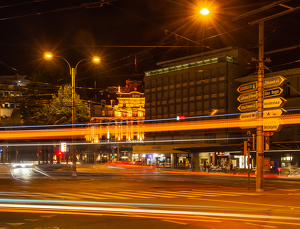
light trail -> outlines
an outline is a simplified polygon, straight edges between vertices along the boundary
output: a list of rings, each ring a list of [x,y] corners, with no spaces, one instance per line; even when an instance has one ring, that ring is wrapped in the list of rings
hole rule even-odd
[[[288,115],[284,115],[277,118],[273,118],[255,119],[244,121],[240,120],[239,118],[210,120],[196,121],[186,121],[167,123],[156,123],[140,125],[131,125],[132,132],[159,132],[172,131],[195,130],[213,129],[236,128],[255,128],[259,125],[263,125],[264,122],[273,123],[278,123],[281,125],[300,124],[300,114],[290,114]],[[91,135],[91,127],[85,128],[75,128],[53,129],[31,130],[26,130],[4,131],[0,133],[0,139],[3,140],[30,139],[69,139],[73,136],[78,138],[87,135]],[[121,132],[122,134],[126,134],[127,130],[126,128],[119,128],[114,125],[101,129],[94,128],[94,134],[100,133],[104,134],[108,132],[108,130],[110,134],[117,134]]]
[[[260,219],[289,220],[300,221],[300,217],[289,217],[273,215],[274,216],[266,215],[256,215],[258,214],[253,215],[236,213],[211,212],[189,211],[185,211],[163,210],[141,209],[123,208],[99,207],[82,207],[68,206],[46,205],[41,205],[19,204],[0,204],[0,208],[13,208],[36,209],[43,209],[47,210],[51,209],[56,210],[62,210],[81,211],[104,212],[124,213],[151,214],[160,214],[178,216],[203,216],[232,217],[239,218],[244,219],[242,218],[249,219],[249,218]]]
[[[102,126],[111,125],[111,121],[107,122],[99,123],[91,123],[73,124],[69,124],[49,125],[40,125],[20,126],[0,126],[0,130],[3,129],[15,129],[34,128],[45,128],[50,127],[54,128],[59,127],[57,128],[68,127],[72,127],[73,125],[78,127],[94,125],[97,126]],[[210,115],[195,116],[189,117],[185,117],[186,120],[193,119],[197,119],[212,118],[221,117],[238,116],[246,113],[234,113],[230,114],[217,114],[212,116]],[[177,121],[177,117],[175,118],[160,119],[142,120],[144,119],[138,120],[133,120],[129,122],[131,123],[136,123],[141,122],[145,123],[150,122],[156,122],[173,121]],[[115,124],[122,124],[126,125],[127,124],[127,120],[125,121],[116,121]],[[300,111],[300,109],[286,109],[287,112],[292,111],[290,112],[296,111]]]

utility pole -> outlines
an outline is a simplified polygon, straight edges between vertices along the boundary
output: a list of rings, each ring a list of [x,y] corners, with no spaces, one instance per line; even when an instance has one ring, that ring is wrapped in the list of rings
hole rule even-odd
[[[76,119],[76,114],[75,97],[75,68],[73,68],[71,69],[72,83],[72,133],[75,129]],[[72,142],[71,149],[72,155],[72,176],[77,176],[76,165],[76,153],[75,138],[73,134],[72,135]],[[76,66],[77,68],[77,65]]]
[[[256,173],[257,171],[256,178],[256,191],[259,192],[263,192],[264,190],[264,146],[263,125],[263,103],[264,97],[263,99],[264,93],[264,22],[262,21],[260,22],[259,23],[259,44],[258,77],[258,114],[259,126],[258,124],[256,132],[257,136],[257,147],[256,168],[257,166]]]

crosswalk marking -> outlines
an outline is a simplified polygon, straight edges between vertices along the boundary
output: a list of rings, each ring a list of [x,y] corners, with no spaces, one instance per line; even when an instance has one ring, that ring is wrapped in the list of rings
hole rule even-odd
[[[228,196],[234,197],[252,195],[255,193],[227,192],[220,192],[212,190],[199,190],[177,191],[167,191],[163,190],[151,191],[144,191],[126,190],[119,192],[100,192],[98,193],[90,192],[58,193],[28,193],[24,192],[20,193],[12,192],[4,192],[0,193],[1,196],[12,196],[22,198],[45,199],[58,199],[75,200],[92,199],[96,200],[127,199],[140,199],[163,198],[173,199],[176,198],[183,198],[194,199],[206,197],[217,197]]]

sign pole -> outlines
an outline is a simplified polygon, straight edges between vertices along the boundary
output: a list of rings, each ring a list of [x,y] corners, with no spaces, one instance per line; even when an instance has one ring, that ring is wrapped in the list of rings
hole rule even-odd
[[[264,160],[264,146],[263,125],[263,111],[264,89],[264,36],[264,22],[262,21],[263,22],[259,22],[259,58],[258,79],[258,119],[260,123],[257,127],[257,144],[256,173],[257,171],[256,178],[256,191],[259,192],[263,192],[264,190],[264,170],[263,172],[264,166],[263,168]]]
[[[247,143],[248,147],[247,148],[247,159],[248,175],[248,188],[250,191],[250,146],[248,145],[250,143],[251,140],[250,136],[251,138],[251,133],[252,132],[248,131],[248,144]]]

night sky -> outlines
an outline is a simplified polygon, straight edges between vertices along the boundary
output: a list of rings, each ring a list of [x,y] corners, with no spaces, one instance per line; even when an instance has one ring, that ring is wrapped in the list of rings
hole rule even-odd
[[[0,61],[21,73],[30,76],[39,72],[51,72],[62,77],[68,77],[68,68],[62,60],[56,60],[51,63],[47,62],[43,59],[43,52],[50,51],[65,58],[74,66],[79,60],[97,55],[101,57],[101,64],[96,66],[88,62],[81,63],[78,68],[78,86],[89,87],[94,87],[103,88],[114,85],[124,85],[126,79],[133,79],[142,80],[144,71],[156,69],[157,62],[229,46],[239,46],[257,53],[258,37],[258,25],[249,26],[247,23],[288,9],[281,6],[276,7],[242,19],[231,21],[235,17],[274,2],[276,0],[216,0],[212,1],[180,0],[116,0],[99,7],[101,2],[94,4],[98,0],[0,0]],[[300,12],[296,12],[265,22],[265,51],[269,51],[292,46],[299,45],[300,23]],[[300,67],[299,63],[292,63],[299,59],[299,48],[271,55],[272,63],[266,65],[273,71],[281,69]],[[210,8],[212,13],[206,18],[198,14],[203,4]],[[9,74],[16,74],[12,70],[0,63],[0,75]],[[300,0],[284,1],[284,4],[293,7],[300,6]],[[161,48],[145,47],[141,46],[173,46]],[[137,58],[137,69],[135,69],[135,54]],[[180,48],[174,46],[191,46]]]

